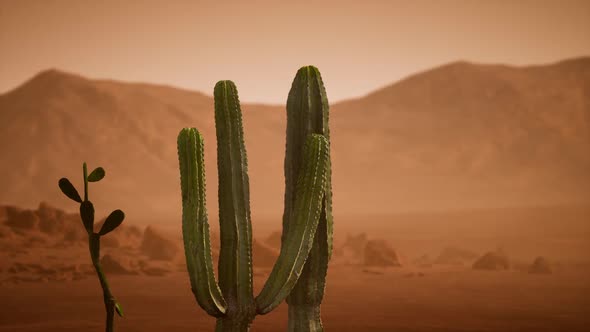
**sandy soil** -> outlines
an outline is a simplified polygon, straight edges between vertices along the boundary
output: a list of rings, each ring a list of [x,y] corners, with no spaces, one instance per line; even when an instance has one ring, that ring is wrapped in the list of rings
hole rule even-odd
[[[435,268],[419,270],[408,268],[373,269],[363,273],[355,265],[331,267],[325,301],[322,307],[325,326],[328,331],[587,331],[590,321],[590,269],[565,269],[548,276],[539,276],[517,271],[493,272],[476,271],[460,268]],[[28,332],[41,331],[103,331],[103,311],[100,288],[96,280],[86,279],[69,282],[27,283],[7,285],[0,287],[0,301],[4,304],[0,314],[0,331]],[[211,331],[215,320],[207,315],[198,307],[191,294],[187,276],[182,272],[162,277],[128,276],[111,277],[112,288],[125,309],[126,317],[116,321],[118,331]],[[275,312],[257,317],[251,331],[272,331],[283,330],[286,323],[286,307],[283,303]],[[256,285],[259,289],[266,276],[259,272],[255,278]]]
[[[490,212],[395,216],[372,218],[379,227],[339,227],[335,234],[335,249],[329,272],[325,299],[322,308],[326,331],[587,331],[590,324],[590,271],[588,210],[536,209],[536,213],[517,210]],[[14,207],[0,207],[0,332],[104,331],[104,314],[101,290],[90,262],[85,235],[78,217],[42,203],[37,210],[25,210]],[[102,261],[113,291],[124,308],[126,318],[116,320],[117,331],[212,331],[214,320],[199,308],[190,291],[180,233],[157,225],[144,227],[128,223],[103,238]],[[268,230],[266,235],[255,231],[253,251],[256,292],[260,290],[276,257],[278,246],[277,235]],[[286,306],[282,305],[273,313],[255,318],[251,331],[282,331],[286,325]],[[488,259],[483,268],[493,270],[475,270],[476,262],[490,253],[502,260]],[[218,234],[213,231],[212,247],[215,258],[219,247]],[[543,263],[537,274],[529,273],[534,261]],[[360,218],[339,218],[340,224],[350,224]]]

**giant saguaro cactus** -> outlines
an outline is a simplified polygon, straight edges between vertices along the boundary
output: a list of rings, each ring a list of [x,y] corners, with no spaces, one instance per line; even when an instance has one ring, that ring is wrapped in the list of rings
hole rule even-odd
[[[261,293],[254,299],[252,283],[252,232],[249,201],[249,180],[247,170],[247,159],[243,135],[241,110],[235,85],[230,81],[219,81],[214,90],[219,182],[219,218],[221,234],[221,248],[219,260],[219,283],[216,282],[211,255],[209,232],[205,202],[205,170],[203,152],[203,138],[195,128],[183,128],[178,137],[178,147],[183,207],[183,235],[187,265],[192,289],[198,303],[207,313],[217,318],[216,331],[247,331],[256,314],[268,313],[282,302],[291,292],[303,270],[311,250],[317,244],[314,240],[318,226],[325,213],[325,196],[329,194],[330,157],[328,140],[324,136],[310,133],[301,144],[297,158],[299,162],[296,176],[286,196],[291,197],[288,212],[289,229],[284,232],[279,257]]]
[[[304,160],[304,143],[309,135],[316,134],[323,135],[329,143],[329,106],[324,86],[319,70],[312,66],[302,67],[298,72],[292,84],[287,103],[287,137],[285,163],[285,171],[286,189],[283,222],[283,242],[292,227],[296,227],[298,222],[292,218],[293,211],[296,207],[297,196],[295,190],[298,177],[302,175]],[[297,332],[316,331],[323,331],[320,313],[320,307],[323,297],[328,264],[332,250],[332,236],[333,232],[331,178],[331,169],[330,164],[327,168],[325,194],[322,200],[320,217],[312,248],[301,275],[296,285],[287,299],[289,307],[288,331]]]

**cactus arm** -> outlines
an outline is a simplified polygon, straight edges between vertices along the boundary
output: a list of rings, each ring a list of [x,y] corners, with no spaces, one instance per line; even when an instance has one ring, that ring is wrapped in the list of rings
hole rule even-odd
[[[319,70],[312,66],[307,66],[300,69],[297,73],[288,96],[287,107],[287,138],[285,162],[286,191],[285,196],[285,208],[283,218],[283,239],[286,231],[297,222],[291,218],[293,206],[296,195],[293,184],[301,169],[302,157],[302,142],[312,133],[324,135],[329,142],[330,137],[329,128],[329,106],[324,86]],[[319,307],[323,298],[328,264],[332,250],[333,227],[332,208],[331,173],[331,167],[329,163],[326,172],[326,184],[325,193],[322,204],[322,210],[312,248],[300,277],[287,299],[289,306],[289,331],[322,331]]]
[[[226,303],[216,282],[213,267],[210,244],[209,225],[207,219],[205,196],[205,182],[204,145],[202,137],[195,128],[183,128],[178,135],[178,146],[182,199],[182,227],[186,261],[192,290],[199,305],[210,315],[220,317],[226,313]]]
[[[289,294],[297,282],[313,244],[316,231],[321,214],[326,182],[326,172],[329,165],[329,148],[327,139],[320,135],[313,134],[308,137],[304,150],[303,164],[297,183],[295,195],[295,202],[290,217],[292,222],[281,246],[281,251],[278,259],[271,273],[260,294],[256,299],[258,314],[265,314],[269,312],[281,303]]]
[[[228,310],[233,318],[238,317],[238,321],[251,321],[255,314],[252,279],[252,232],[250,206],[249,179],[247,171],[247,156],[245,147],[242,120],[242,116],[236,85],[230,81],[219,81],[214,88],[215,114],[217,145],[219,215],[221,242],[219,265],[219,285],[224,297],[228,303]]]

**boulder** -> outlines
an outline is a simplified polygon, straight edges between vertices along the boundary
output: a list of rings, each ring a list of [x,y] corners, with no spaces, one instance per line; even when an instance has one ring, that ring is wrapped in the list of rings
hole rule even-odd
[[[0,223],[6,219],[7,217],[7,207],[3,205],[0,205]]]
[[[510,266],[508,257],[502,252],[497,251],[495,252],[489,252],[485,254],[472,264],[473,269],[480,270],[509,270]]]
[[[44,233],[49,234],[53,234],[62,233],[64,228],[64,211],[54,208],[44,202],[41,202],[36,212],[36,213],[39,218],[39,229]]]
[[[140,247],[141,253],[151,259],[169,261],[174,259],[177,255],[179,251],[179,248],[173,240],[165,236],[162,231],[157,230],[152,226],[148,226],[144,231],[143,238]]]
[[[101,237],[100,241],[102,249],[103,248],[119,248],[121,244],[119,238],[110,234],[108,234],[108,235]]]
[[[109,254],[105,254],[100,261],[103,269],[106,274],[131,275],[138,274],[132,263],[132,262],[113,256]]]
[[[387,242],[383,240],[369,240],[366,244],[364,251],[364,265],[369,266],[382,266],[380,267],[391,266],[397,267],[401,266],[401,264],[399,256],[393,248],[391,248]]]
[[[415,259],[414,259],[413,263],[415,266],[422,267],[432,267],[432,260],[428,254],[425,254],[421,256]]]
[[[343,244],[339,246],[335,245],[333,249],[332,264],[357,265],[362,265],[364,261],[364,255],[365,249],[368,239],[366,233],[361,233],[357,235],[348,234]]]
[[[15,231],[22,233],[25,231],[33,230],[36,229],[39,222],[39,218],[35,211],[26,209],[25,210],[10,206],[6,210],[7,217],[5,223],[6,225],[10,227]]]
[[[542,257],[537,257],[531,265],[528,270],[529,273],[534,274],[550,274],[552,273],[552,269],[550,264],[546,258]]]
[[[363,252],[368,241],[368,238],[366,233],[361,233],[357,235],[352,235],[348,234],[344,244],[343,243],[343,248],[351,249],[353,251],[358,253],[362,253]]]

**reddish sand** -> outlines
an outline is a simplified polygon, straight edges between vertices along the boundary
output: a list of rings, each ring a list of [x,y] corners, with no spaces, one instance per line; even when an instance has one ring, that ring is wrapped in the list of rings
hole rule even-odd
[[[406,268],[385,270],[384,274],[361,273],[356,267],[331,267],[325,302],[322,307],[326,331],[586,331],[590,323],[590,270],[565,270],[549,276],[535,276],[522,272],[485,272],[451,269],[422,270],[425,275],[409,274]],[[28,332],[103,331],[103,310],[100,288],[96,280],[88,279],[82,281],[23,284],[2,287],[0,293],[3,308],[0,312],[0,331]],[[126,318],[116,320],[117,330],[129,332],[174,331],[213,331],[214,319],[207,316],[197,305],[190,291],[187,277],[183,272],[165,277],[111,277],[112,289],[124,307]],[[286,307],[283,305],[269,315],[256,317],[251,331],[283,331],[286,323]],[[258,275],[255,279],[258,289],[266,277]]]
[[[328,331],[586,331],[590,323],[590,303],[589,210],[585,208],[532,209],[480,211],[426,214],[370,218],[381,226],[336,229],[335,251],[329,273],[323,316]],[[81,222],[74,216],[43,204],[36,210],[0,209],[0,331],[22,332],[102,331],[104,311],[100,287],[90,264],[85,239],[72,231],[83,232]],[[118,331],[211,331],[215,320],[205,315],[195,302],[188,283],[180,234],[177,230],[149,227],[142,229],[131,224],[125,225],[103,238],[103,263],[114,293],[124,307],[126,318],[117,320]],[[260,289],[276,256],[277,246],[256,241],[253,247],[256,290]],[[283,304],[274,313],[256,318],[251,331],[283,331],[286,323],[286,309]],[[505,252],[509,263],[508,270],[474,270],[473,265],[479,256],[496,249]],[[396,259],[402,267],[387,267],[389,260],[367,257],[376,248],[369,243],[379,243],[383,255],[393,251],[396,256],[376,256]],[[545,256],[543,264],[552,269],[550,274],[529,273],[539,255]],[[212,232],[212,244],[214,255],[218,252],[218,233]],[[265,235],[256,229],[254,238],[265,239]],[[60,233],[46,227],[49,220]],[[359,235],[359,228],[367,234]]]

